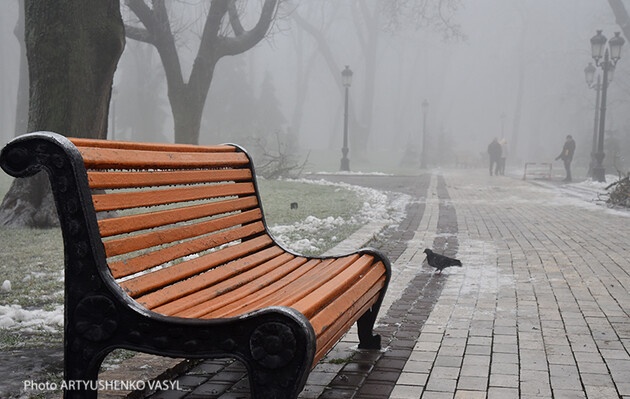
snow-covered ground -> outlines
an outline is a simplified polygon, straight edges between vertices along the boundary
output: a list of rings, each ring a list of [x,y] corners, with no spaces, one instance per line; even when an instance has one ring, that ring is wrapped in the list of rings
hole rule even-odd
[[[556,200],[565,204],[570,204],[574,206],[600,210],[604,212],[626,217],[630,216],[630,211],[625,208],[617,208],[608,206],[605,202],[608,192],[605,188],[620,179],[615,175],[606,175],[606,182],[599,182],[588,179],[580,182],[559,184],[541,181],[535,183],[546,188],[551,188],[557,190],[557,194]]]
[[[357,214],[347,218],[330,216],[325,218],[318,218],[314,216],[309,216],[303,220],[289,225],[277,225],[269,227],[271,232],[281,245],[299,253],[307,252],[311,253],[320,252],[329,241],[338,241],[334,231],[345,225],[361,226],[369,222],[386,222],[394,224],[400,222],[404,216],[406,207],[411,197],[403,194],[397,194],[395,200],[390,200],[387,194],[379,190],[342,183],[335,183],[324,180],[318,180],[300,179],[299,182],[311,184],[317,184],[338,187],[353,191],[363,202],[361,209]]]

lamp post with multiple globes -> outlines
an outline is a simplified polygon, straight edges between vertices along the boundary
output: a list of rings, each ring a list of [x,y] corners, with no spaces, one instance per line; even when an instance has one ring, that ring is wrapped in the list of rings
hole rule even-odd
[[[588,87],[594,89],[596,92],[595,109],[594,116],[593,133],[591,151],[591,162],[590,160],[587,176],[593,177],[593,169],[597,162],[595,156],[597,149],[599,119],[600,98],[602,85],[601,84],[601,75],[597,74],[597,80],[595,83],[595,75],[597,68],[591,63],[584,69],[586,84],[587,82]],[[612,74],[609,74],[609,84],[612,79]]]
[[[601,81],[601,101],[599,115],[597,148],[594,154],[596,164],[592,167],[592,179],[601,182],[605,182],[605,169],[603,165],[604,153],[604,138],[606,113],[607,91],[608,85],[615,66],[620,58],[621,53],[621,49],[625,41],[620,35],[620,32],[616,32],[614,37],[609,40],[603,35],[601,30],[598,30],[595,36],[590,39],[592,54],[596,66],[602,68],[603,74]],[[588,74],[594,74],[595,67],[586,72]],[[608,44],[608,49],[605,45]],[[587,75],[587,82],[589,78]]]

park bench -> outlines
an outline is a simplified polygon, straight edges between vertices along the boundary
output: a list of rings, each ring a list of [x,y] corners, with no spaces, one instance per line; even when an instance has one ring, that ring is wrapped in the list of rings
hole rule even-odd
[[[65,391],[65,398],[95,398],[100,365],[107,354],[118,347],[168,357],[199,358],[231,357],[241,360],[247,368],[253,398],[293,398],[302,390],[310,371],[356,322],[358,327],[359,348],[380,349],[380,337],[372,331],[390,276],[389,260],[370,248],[339,257],[304,257],[283,248],[269,235],[262,210],[252,161],[245,151],[234,145],[204,146],[142,143],[71,138],[48,132],[38,132],[14,138],[0,153],[0,165],[10,175],[23,178],[44,170],[49,174],[64,240],[65,278],[64,380],[89,382],[88,389]]]
[[[523,180],[527,180],[528,177],[535,179],[539,179],[552,180],[552,163],[545,163],[527,162],[524,166]]]

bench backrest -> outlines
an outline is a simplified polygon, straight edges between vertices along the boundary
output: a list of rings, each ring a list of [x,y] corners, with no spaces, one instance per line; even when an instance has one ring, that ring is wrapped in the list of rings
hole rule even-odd
[[[77,147],[83,158],[108,265],[112,275],[129,295],[150,309],[200,289],[200,284],[208,286],[249,269],[282,253],[266,232],[250,159],[246,153],[231,145],[201,147],[186,145],[134,143],[71,138],[72,143]],[[198,278],[187,287],[186,278],[205,273],[203,280]],[[229,261],[230,267],[213,269]]]

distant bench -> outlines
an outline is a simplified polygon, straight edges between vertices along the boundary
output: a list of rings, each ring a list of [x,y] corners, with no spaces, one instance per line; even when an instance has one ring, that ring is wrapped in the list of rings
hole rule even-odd
[[[551,180],[552,176],[552,163],[543,163],[527,162],[524,166],[523,180],[527,180],[528,176],[534,179],[542,179]]]
[[[309,372],[354,324],[358,324],[359,348],[380,349],[380,337],[373,334],[373,326],[390,278],[390,262],[375,250],[365,249],[341,257],[304,257],[288,251],[275,242],[266,228],[251,158],[241,148],[232,145],[206,146],[141,143],[68,138],[54,133],[40,132],[14,138],[0,153],[0,166],[14,177],[30,176],[43,169],[49,174],[61,224],[65,250],[65,380],[97,381],[100,366],[107,353],[118,347],[164,356],[191,358],[233,357],[243,361],[248,371],[252,395],[256,398],[295,398],[303,388]],[[65,398],[96,398],[97,391],[65,391]]]

